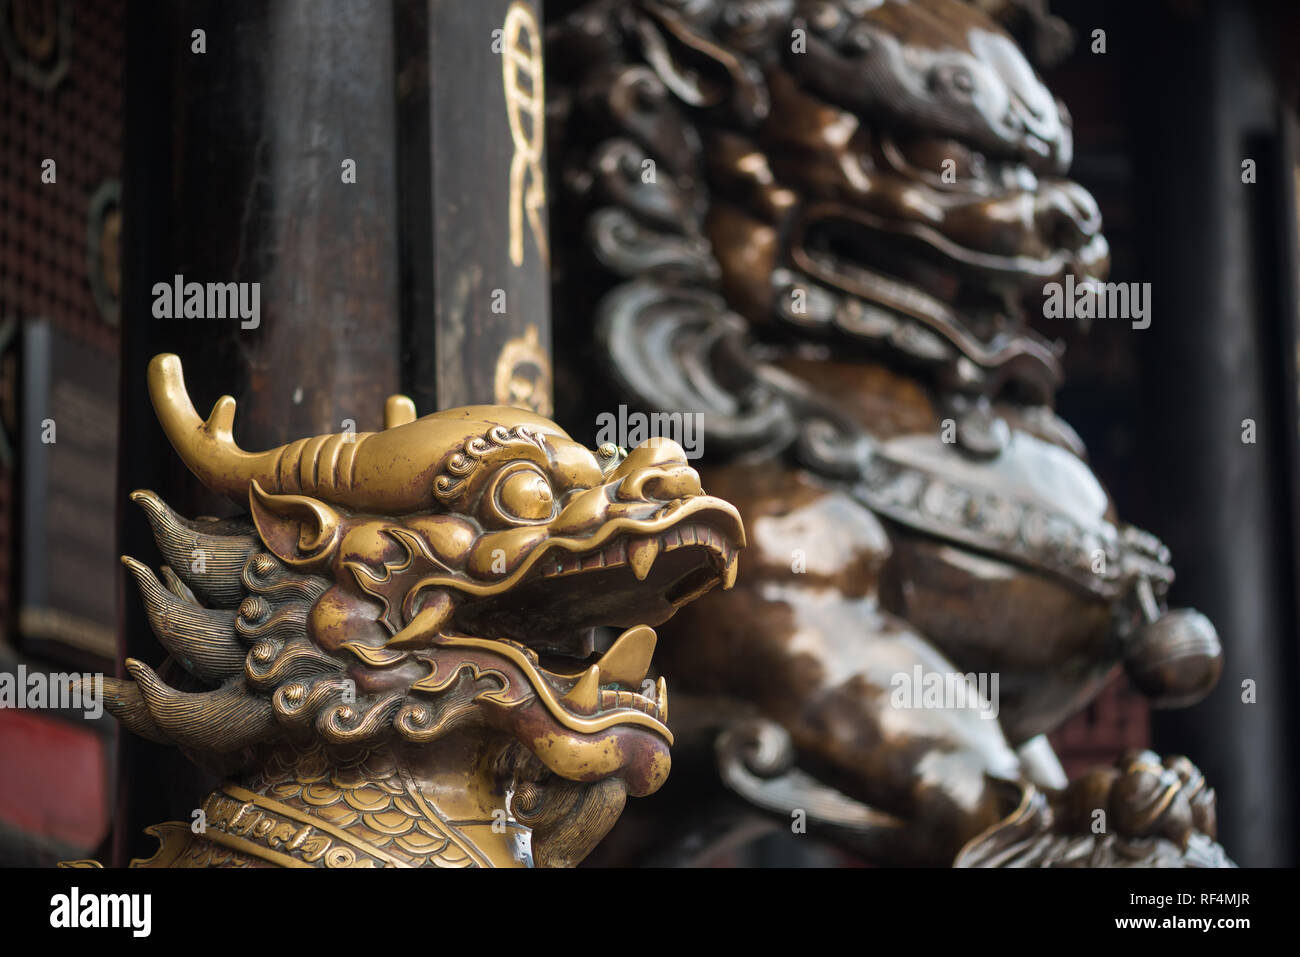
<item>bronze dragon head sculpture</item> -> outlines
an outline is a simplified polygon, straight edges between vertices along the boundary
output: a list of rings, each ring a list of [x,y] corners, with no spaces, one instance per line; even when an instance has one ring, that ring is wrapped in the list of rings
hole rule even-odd
[[[735,579],[744,530],[733,506],[704,494],[680,447],[655,441],[628,452],[610,445],[593,454],[545,418],[512,408],[479,406],[446,410],[416,419],[409,398],[390,398],[383,432],[322,435],[256,454],[239,449],[232,438],[234,399],[222,397],[204,422],[186,395],[179,358],[162,354],[149,366],[149,389],[162,426],[182,459],[208,488],[248,507],[249,518],[186,521],[150,492],[136,491],[166,563],[160,580],[143,563],[125,557],[169,660],[158,673],[137,659],[126,662],[132,680],[109,680],[105,703],[129,729],[231,771],[231,780],[203,803],[204,828],[163,824],[164,846],[151,864],[191,865],[376,866],[570,865],[580,860],[619,817],[626,795],[647,795],[662,786],[670,767],[667,685],[648,677],[658,626],[684,604]]]
[[[664,640],[660,658],[678,686],[702,695],[700,727],[736,722],[717,740],[722,779],[751,803],[786,818],[801,807],[831,835],[879,862],[1007,862],[1021,840],[1047,863],[1219,862],[1210,793],[1196,769],[1128,756],[1110,791],[1068,782],[1044,736],[1088,704],[1122,663],[1138,688],[1166,707],[1195,702],[1215,684],[1222,664],[1217,634],[1201,614],[1163,607],[1173,575],[1168,552],[1154,536],[1121,522],[1076,433],[1050,407],[1062,378],[1061,345],[1038,329],[1047,283],[1104,281],[1110,258],[1096,201],[1066,174],[1072,155],[1071,120],[1006,31],[985,12],[1001,5],[947,0],[592,0],[559,19],[548,32],[554,178],[565,187],[551,217],[568,235],[555,248],[584,250],[556,273],[560,314],[593,316],[598,355],[620,392],[639,408],[702,413],[711,445],[704,477],[743,512],[756,557],[735,592],[677,623],[710,642]],[[1137,779],[1190,801],[1172,843],[1153,836],[1166,802],[1148,819],[1134,810]],[[899,687],[938,675],[984,704],[979,708],[914,705]],[[1086,792],[1115,827],[1075,838],[1080,815],[1067,795]],[[988,701],[982,679],[999,680]]]

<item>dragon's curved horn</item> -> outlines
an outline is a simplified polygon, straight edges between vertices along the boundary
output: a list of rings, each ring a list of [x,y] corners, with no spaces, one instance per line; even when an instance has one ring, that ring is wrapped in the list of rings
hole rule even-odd
[[[249,453],[238,447],[232,433],[236,402],[230,395],[219,397],[206,421],[200,419],[186,390],[181,362],[175,354],[160,354],[151,360],[148,372],[150,396],[164,432],[184,462],[208,489],[247,507],[250,486],[255,481],[271,493],[320,495],[346,504],[350,496],[353,475],[363,442],[375,433],[342,432],[305,438],[263,452]],[[406,406],[389,401],[389,413],[396,422],[408,417]]]
[[[163,430],[183,461],[209,490],[230,498],[239,504],[245,504],[251,480],[258,479],[266,488],[279,487],[275,478],[283,447],[260,453],[248,453],[239,448],[233,438],[232,429],[236,403],[233,397],[224,395],[218,399],[206,421],[200,418],[186,390],[180,358],[174,354],[159,354],[151,360],[148,370],[148,383],[151,400]]]
[[[219,398],[206,422],[199,417],[186,391],[180,358],[173,354],[160,354],[151,360],[148,373],[150,395],[163,430],[184,462],[208,489],[246,507],[254,480],[268,493],[309,495],[354,510],[401,514],[434,505],[434,483],[445,462],[463,470],[472,464],[472,457],[491,445],[490,434],[513,440],[517,428],[526,428],[531,436],[542,432],[567,437],[553,422],[526,411],[492,406],[466,406],[416,418],[413,402],[403,396],[390,397],[385,412],[386,429],[379,432],[344,432],[305,438],[261,453],[244,452],[234,441],[232,429],[236,403],[229,395]],[[453,488],[461,477],[457,474],[447,484]]]
[[[384,429],[391,429],[414,421],[417,417],[413,400],[403,395],[391,395],[386,401],[384,413]]]

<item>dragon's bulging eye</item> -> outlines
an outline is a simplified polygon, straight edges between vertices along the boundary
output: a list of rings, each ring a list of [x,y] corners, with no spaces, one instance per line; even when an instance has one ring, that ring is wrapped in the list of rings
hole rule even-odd
[[[500,476],[496,481],[494,499],[497,508],[503,516],[514,521],[533,522],[547,521],[553,517],[555,509],[554,493],[546,476],[534,466],[528,465],[515,468]]]

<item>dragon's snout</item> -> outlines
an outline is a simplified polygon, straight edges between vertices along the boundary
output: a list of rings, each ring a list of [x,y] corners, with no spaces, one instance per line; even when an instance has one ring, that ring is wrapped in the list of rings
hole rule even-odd
[[[703,494],[700,478],[697,472],[687,464],[686,454],[679,444],[669,439],[652,439],[634,449],[614,472],[612,478],[618,482],[617,497],[625,501],[655,500],[664,502]]]

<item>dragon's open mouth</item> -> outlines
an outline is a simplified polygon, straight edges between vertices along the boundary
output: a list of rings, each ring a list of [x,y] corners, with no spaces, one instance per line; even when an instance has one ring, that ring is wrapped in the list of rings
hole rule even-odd
[[[539,671],[558,690],[564,689],[558,700],[565,709],[575,715],[594,717],[621,711],[632,711],[646,715],[666,726],[668,710],[666,683],[662,677],[652,680],[647,677],[657,638],[654,629],[646,625],[638,625],[624,631],[604,654],[577,673],[558,671],[564,665],[551,661],[537,664]]]
[[[514,650],[546,707],[561,724],[574,730],[594,731],[620,724],[641,725],[671,740],[666,724],[668,711],[666,682],[647,678],[657,638],[653,626],[664,622],[680,607],[721,583],[725,588],[734,584],[743,532],[730,509],[716,509],[707,497],[668,504],[647,520],[614,522],[591,539],[599,543],[580,551],[577,541],[555,540],[532,564],[532,571],[514,588],[508,609],[498,609],[488,600],[465,604],[457,611],[457,623],[471,634],[488,634]],[[624,629],[602,656],[594,656],[596,628]]]

